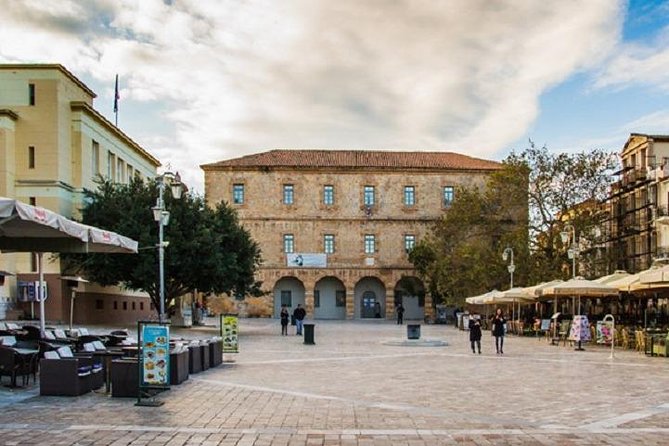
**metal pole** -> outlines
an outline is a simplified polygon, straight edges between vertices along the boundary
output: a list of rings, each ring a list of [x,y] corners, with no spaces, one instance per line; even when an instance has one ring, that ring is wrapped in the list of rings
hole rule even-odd
[[[164,179],[161,179],[159,186],[159,190],[158,207],[161,213],[158,223],[159,227],[159,322],[163,323],[165,314],[164,293],[164,246],[163,239],[164,235],[163,230],[164,214],[163,216],[164,208],[163,196],[164,186]]]
[[[69,330],[72,331],[73,327],[73,319],[74,303],[76,291],[73,288],[71,291],[70,311],[69,326]]]
[[[575,228],[572,225],[572,230],[573,250],[573,256],[572,260],[573,266],[573,278],[577,277],[576,276],[576,258],[578,254],[578,244],[577,244]]]
[[[37,253],[38,258],[39,284],[37,294],[39,299],[40,309],[40,328],[41,336],[45,338],[45,321],[44,284],[43,261],[43,255],[42,251]]]

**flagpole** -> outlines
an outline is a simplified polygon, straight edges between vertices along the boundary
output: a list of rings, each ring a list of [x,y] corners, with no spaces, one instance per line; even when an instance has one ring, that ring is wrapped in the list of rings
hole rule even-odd
[[[115,122],[115,126],[118,127],[118,101],[120,97],[119,95],[118,80],[118,74],[116,74],[115,81],[114,105]]]

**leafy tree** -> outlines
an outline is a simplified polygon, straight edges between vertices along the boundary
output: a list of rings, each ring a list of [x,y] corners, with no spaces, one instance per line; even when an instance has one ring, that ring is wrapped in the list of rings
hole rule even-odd
[[[588,275],[588,271],[593,271],[596,263],[596,250],[587,248],[603,243],[603,235],[600,230],[607,213],[601,203],[607,198],[613,170],[616,165],[615,155],[601,150],[576,153],[550,153],[545,146],[538,148],[530,141],[529,148],[517,154],[513,152],[507,159],[507,163],[517,165],[525,165],[528,170],[529,247],[532,255],[530,278],[532,282],[551,280],[561,275],[565,278],[570,277],[570,270],[566,256],[567,248],[560,239],[560,232],[564,230],[567,224],[572,225],[581,243],[581,254],[577,263],[584,266],[582,275]]]
[[[484,189],[458,189],[454,201],[443,217],[434,227],[431,235],[417,245],[410,255],[410,259],[421,277],[427,282],[433,295],[452,305],[459,305],[464,297],[484,293],[494,288],[503,289],[508,287],[507,262],[503,261],[502,254],[506,247],[513,248],[516,268],[514,275],[515,284],[528,285],[558,277],[567,278],[572,274],[560,233],[570,223],[582,240],[579,265],[593,267],[596,250],[587,248],[602,243],[597,232],[606,213],[601,203],[607,195],[615,160],[613,155],[599,150],[572,154],[551,154],[546,147],[537,148],[531,141],[529,148],[519,153],[511,153],[500,170],[491,174]]]
[[[509,276],[501,254],[506,247],[514,249],[514,261],[519,266],[525,264],[528,254],[527,247],[526,168],[521,164],[504,164],[501,170],[491,174],[484,188],[458,188],[451,206],[440,221],[436,223],[430,236],[419,243],[410,254],[410,259],[421,277],[426,281],[435,301],[440,300],[451,305],[460,305],[464,297],[485,292],[493,288],[508,288]],[[523,280],[527,273],[527,268],[517,268],[513,277]]]
[[[212,209],[205,204],[202,198],[189,194],[179,199],[173,199],[169,193],[165,193],[166,208],[170,213],[169,224],[164,227],[164,240],[169,241],[164,260],[165,276],[165,309],[174,298],[196,290],[207,293],[227,293],[233,295],[260,295],[260,283],[255,281],[254,274],[260,262],[260,250],[247,231],[239,225],[235,211],[223,203]],[[158,228],[151,209],[155,204],[158,193],[157,184],[135,178],[128,184],[118,184],[100,179],[97,191],[85,191],[86,204],[82,212],[83,223],[114,231],[138,241],[140,246],[138,255],[114,254],[62,255],[69,271],[82,273],[92,280],[105,286],[120,284],[128,289],[144,291],[149,294],[155,308],[159,313]]]

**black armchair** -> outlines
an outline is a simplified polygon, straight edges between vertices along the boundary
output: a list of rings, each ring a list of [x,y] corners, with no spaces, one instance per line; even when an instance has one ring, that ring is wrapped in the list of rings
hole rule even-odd
[[[94,371],[95,360],[89,356],[83,356],[59,357],[57,352],[47,352],[44,359],[40,360],[40,395],[68,396],[77,396],[89,392],[93,389]],[[102,376],[102,371],[100,367],[95,373]]]
[[[0,376],[9,376],[11,380],[11,386],[16,387],[16,376],[22,376],[24,387],[29,381],[29,377],[32,372],[32,363],[24,355],[20,355],[17,351],[10,347],[0,345]]]

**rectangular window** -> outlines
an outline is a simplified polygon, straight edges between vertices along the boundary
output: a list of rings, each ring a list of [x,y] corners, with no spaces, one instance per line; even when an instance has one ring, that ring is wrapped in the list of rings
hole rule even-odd
[[[143,311],[144,309],[144,303],[142,302],[140,302],[140,311]]]
[[[32,206],[36,206],[36,197],[29,197],[29,204]]]
[[[453,186],[445,186],[443,189],[443,203],[444,207],[450,207],[453,201],[454,197],[454,190]]]
[[[129,183],[133,180],[134,176],[134,169],[131,165],[127,165],[127,182]]]
[[[345,307],[346,305],[346,294],[345,290],[337,290],[335,295],[336,301],[336,307]]]
[[[375,235],[371,234],[366,234],[364,237],[364,250],[365,254],[374,254],[375,250]]]
[[[320,307],[320,290],[314,290],[314,307]]]
[[[99,143],[95,141],[92,141],[91,165],[92,176],[98,175],[100,173],[99,168]]]
[[[29,146],[28,149],[28,168],[30,169],[34,169],[35,167],[35,147],[33,146]]]
[[[293,204],[294,202],[294,186],[291,184],[284,184],[283,187],[283,203],[289,205]]]
[[[115,310],[119,309],[118,308],[118,302],[116,301],[114,301],[113,308]]]
[[[38,254],[33,252],[33,253],[30,254],[30,266],[31,272],[36,272],[38,269]]]
[[[95,308],[97,310],[103,310],[104,308],[104,300],[100,299],[96,299]]]
[[[414,248],[415,244],[415,235],[411,234],[408,234],[404,236],[404,243],[405,251],[408,253]]]
[[[244,184],[234,184],[233,187],[233,203],[236,204],[243,204],[244,202]]]
[[[292,292],[289,290],[281,290],[281,305],[285,305],[288,307],[292,307]]]
[[[375,187],[370,185],[366,185],[365,187],[364,185],[364,205],[367,206],[373,206],[375,203]]]
[[[136,309],[136,304],[133,300],[132,305],[132,310],[135,311]]]
[[[405,186],[404,189],[404,205],[407,206],[414,206],[415,204],[415,187],[413,186]]]
[[[116,182],[119,183],[124,183],[125,181],[125,164],[123,160],[119,158],[117,159],[116,178]]]
[[[123,310],[127,310],[127,301],[124,301],[123,304]]]
[[[331,206],[334,205],[334,186],[332,185],[325,185],[323,189],[323,204],[327,206]]]
[[[108,152],[107,157],[107,173],[108,179],[113,181],[115,177],[116,171],[116,159],[115,155],[111,152]]]
[[[29,86],[29,104],[30,106],[34,106],[36,104],[35,85],[35,84],[30,83]]]
[[[335,251],[335,236],[332,234],[325,234],[324,237],[324,252],[327,254],[333,254]]]
[[[294,251],[294,238],[293,234],[284,234],[283,238],[284,252],[285,253],[293,253]]]

